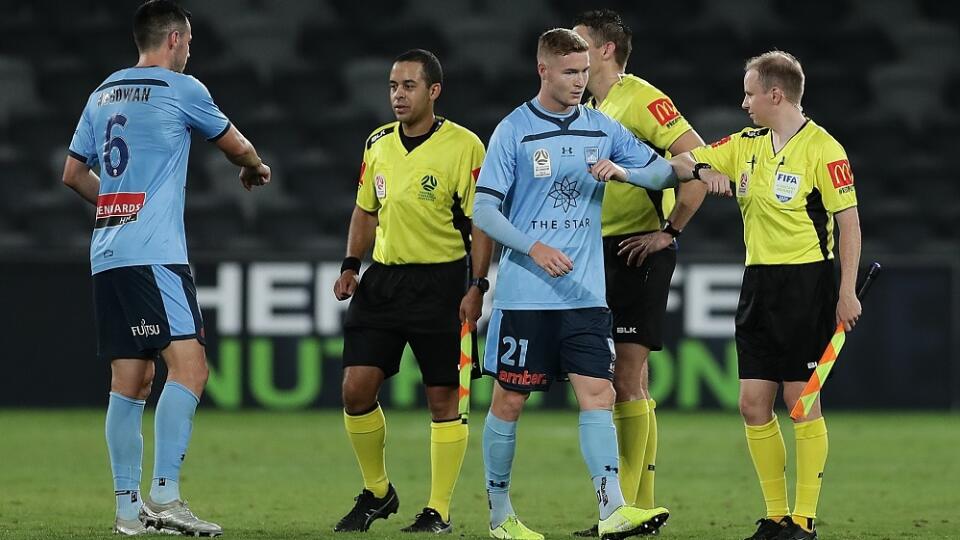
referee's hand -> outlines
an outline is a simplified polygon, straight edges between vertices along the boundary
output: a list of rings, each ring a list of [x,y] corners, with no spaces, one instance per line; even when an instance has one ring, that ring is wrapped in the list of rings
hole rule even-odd
[[[843,323],[846,332],[853,330],[862,312],[861,304],[855,293],[840,293],[836,310],[836,324]]]
[[[709,169],[704,169],[700,171],[700,181],[706,184],[708,193],[715,196],[728,197],[732,196],[731,180],[725,175],[717,171]]]
[[[334,285],[334,294],[339,301],[345,300],[351,297],[354,293],[358,285],[357,274],[354,270],[345,270],[337,280]]]
[[[529,255],[535,262],[539,266],[553,278],[564,276],[573,270],[573,262],[563,252],[538,241],[531,248]]]

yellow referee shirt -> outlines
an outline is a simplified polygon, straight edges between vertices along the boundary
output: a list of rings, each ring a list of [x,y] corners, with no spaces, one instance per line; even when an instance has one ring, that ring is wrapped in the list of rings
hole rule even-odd
[[[853,174],[843,147],[825,130],[810,119],[777,153],[773,152],[772,131],[767,128],[749,128],[691,152],[696,161],[708,163],[715,169],[730,177],[743,218],[747,265],[800,264],[832,259],[834,246],[833,214],[857,205]]]
[[[660,155],[667,155],[669,147],[691,127],[666,95],[648,82],[636,76],[627,74],[621,76],[620,81],[612,86],[607,96],[597,109],[618,121],[642,141],[653,147]],[[662,218],[670,213],[675,203],[675,193],[673,189],[658,191],[648,191],[625,183],[611,182],[607,184],[602,206],[602,236],[609,236],[661,229]],[[595,106],[592,99],[588,106]]]
[[[465,128],[439,117],[440,125],[428,139],[408,153],[399,136],[400,122],[389,123],[375,130],[367,140],[363,156],[356,204],[365,211],[378,213],[378,220],[373,259],[381,264],[440,263],[458,260],[467,256],[463,237],[453,224],[456,215],[472,216],[475,183],[484,157],[484,146],[477,136]]]

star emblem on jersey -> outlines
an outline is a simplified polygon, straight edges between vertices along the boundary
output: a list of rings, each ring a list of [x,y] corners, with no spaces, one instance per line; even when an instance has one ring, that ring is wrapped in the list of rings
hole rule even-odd
[[[547,196],[554,200],[554,208],[562,207],[565,213],[572,207],[577,207],[577,199],[580,194],[577,181],[570,181],[566,176],[559,181],[555,181],[552,188]]]

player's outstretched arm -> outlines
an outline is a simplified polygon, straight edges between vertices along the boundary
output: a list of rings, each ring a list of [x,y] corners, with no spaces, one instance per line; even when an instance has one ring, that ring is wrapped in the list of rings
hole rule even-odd
[[[224,154],[230,162],[241,167],[239,178],[244,188],[249,191],[255,186],[263,186],[271,181],[271,168],[265,164],[259,156],[255,148],[234,125],[231,125],[226,134],[216,140],[216,144]]]
[[[378,216],[376,212],[369,212],[358,206],[355,206],[350,223],[347,244],[347,254],[341,269],[341,274],[334,285],[334,293],[336,298],[341,301],[350,298],[356,290],[361,259],[374,243],[376,228],[378,224]]]
[[[72,156],[67,156],[62,177],[63,183],[72,189],[84,199],[96,206],[98,197],[100,184],[99,178],[91,169],[88,165]]]
[[[629,183],[635,186],[658,191],[677,186],[677,178],[670,164],[658,156],[654,155],[643,167],[624,167],[607,159],[601,160],[589,168],[590,174],[597,180],[602,182],[613,181]]]

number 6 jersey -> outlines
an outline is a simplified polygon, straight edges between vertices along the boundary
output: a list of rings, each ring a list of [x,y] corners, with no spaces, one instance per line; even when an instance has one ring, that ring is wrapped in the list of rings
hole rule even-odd
[[[215,141],[229,130],[230,123],[213,101],[208,89],[194,77],[159,67],[134,67],[120,70],[109,76],[89,97],[69,147],[69,155],[91,167],[100,164],[100,186],[90,253],[93,274],[117,267],[162,264],[188,264],[183,217],[185,197],[187,164],[193,128],[208,140]]]

